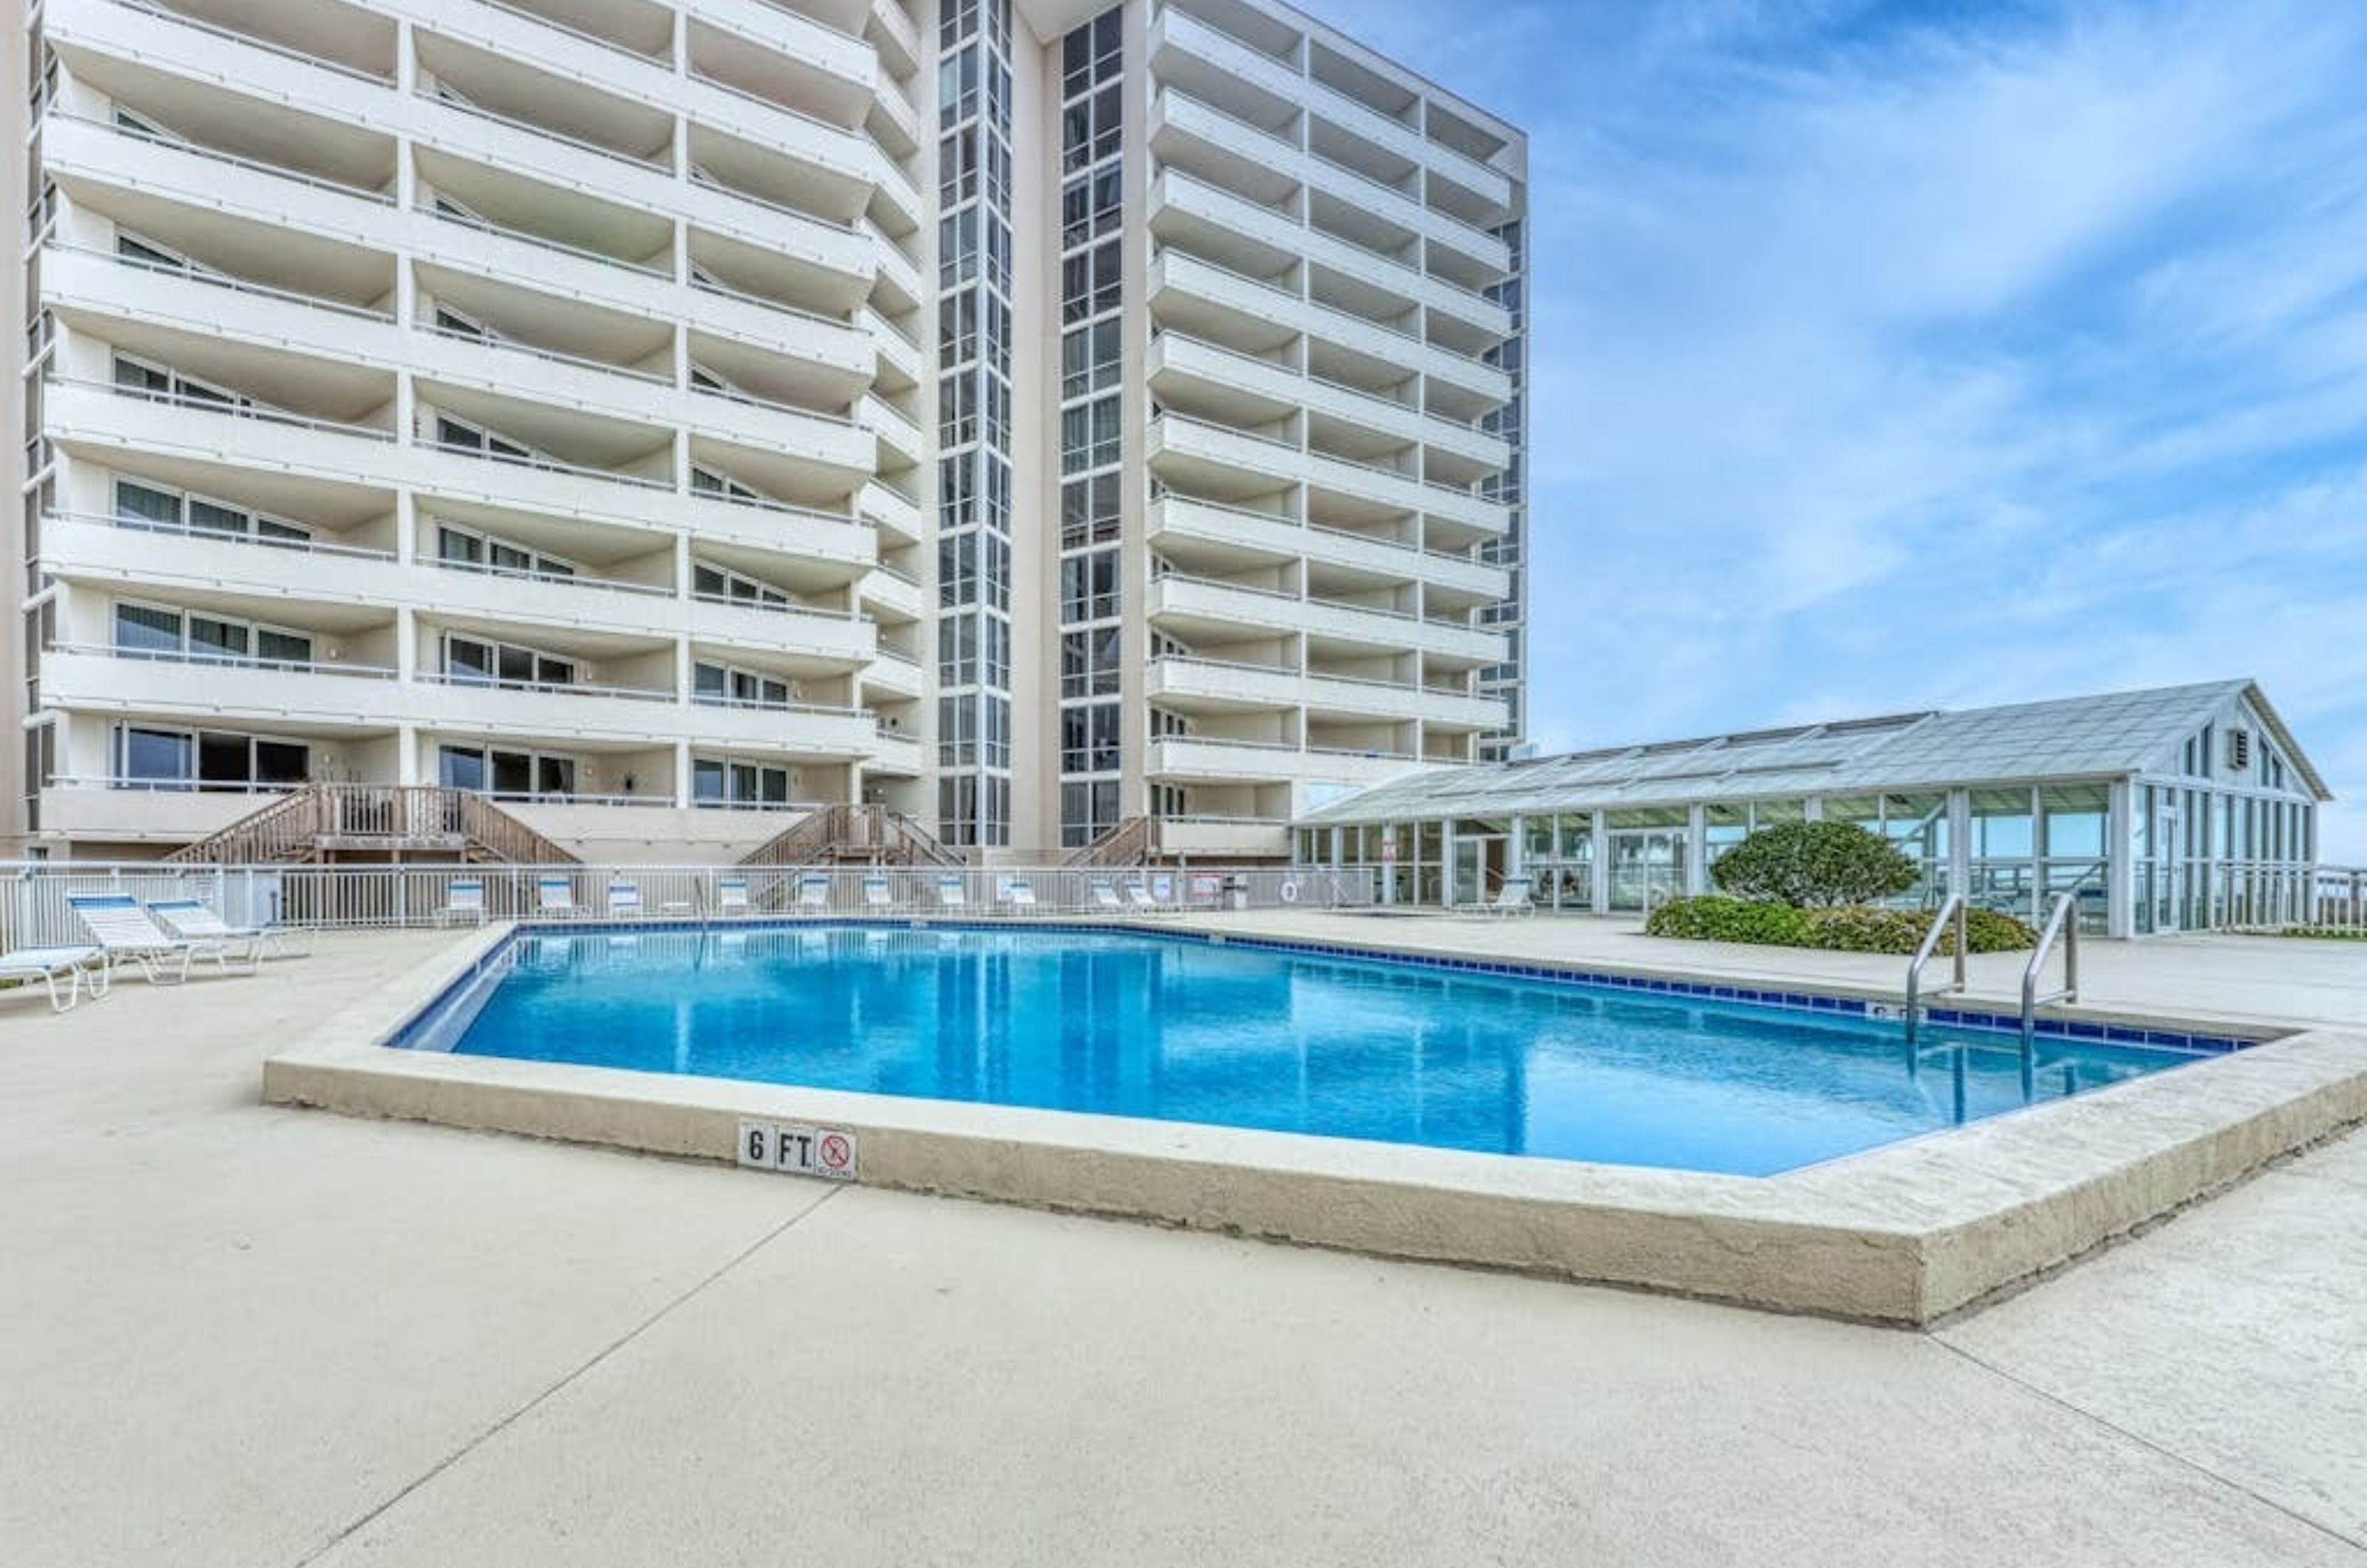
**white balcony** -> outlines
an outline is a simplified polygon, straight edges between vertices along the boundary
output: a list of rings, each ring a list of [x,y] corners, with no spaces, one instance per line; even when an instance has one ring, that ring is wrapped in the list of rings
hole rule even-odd
[[[1230,784],[1339,783],[1365,787],[1421,766],[1417,759],[1374,752],[1355,752],[1206,738],[1158,737],[1149,741],[1145,770],[1150,779],[1184,784]]]
[[[1356,719],[1418,720],[1453,730],[1501,728],[1508,715],[1503,702],[1400,683],[1319,675],[1195,658],[1167,657],[1151,660],[1147,666],[1146,695],[1182,711],[1206,713],[1270,711],[1303,707],[1315,714]]]
[[[106,648],[64,646],[45,649],[39,658],[39,706],[71,711],[175,715],[256,724],[292,723],[307,728],[391,727],[403,704],[391,669],[355,665],[276,665],[186,661],[120,656]]]
[[[865,484],[858,493],[858,509],[861,516],[905,544],[920,543],[923,537],[923,525],[918,502],[876,479]]]
[[[1390,438],[1432,448],[1478,464],[1491,472],[1504,468],[1512,459],[1510,444],[1472,425],[1433,415],[1415,408],[1169,330],[1153,337],[1145,373],[1156,392],[1176,385],[1221,400],[1229,392],[1244,393],[1285,411],[1299,408]]]
[[[1420,305],[1456,320],[1481,335],[1500,339],[1512,336],[1511,316],[1504,308],[1449,281],[1424,274],[1417,265],[1388,258],[1310,227],[1176,169],[1162,169],[1151,183],[1150,213],[1154,226],[1170,211],[1186,222],[1247,237],[1279,255],[1303,255],[1309,261],[1355,279],[1408,306]]]
[[[1509,509],[1469,491],[1427,483],[1414,476],[1321,454],[1170,412],[1151,421],[1147,455],[1154,469],[1187,491],[1204,491],[1212,486],[1195,482],[1214,470],[1249,476],[1249,483],[1233,486],[1240,493],[1293,484],[1313,485],[1393,512],[1423,513],[1483,534],[1501,535],[1509,527]]]
[[[696,640],[785,659],[802,669],[852,671],[869,664],[877,655],[876,627],[870,621],[841,613],[821,612],[807,607],[761,607],[711,599],[696,600],[691,630]]]
[[[241,791],[210,791],[112,787],[105,782],[61,781],[40,791],[40,817],[43,837],[69,840],[177,844],[206,837],[249,815],[278,795]]]
[[[912,579],[883,570],[876,570],[862,579],[858,591],[861,603],[877,612],[881,618],[905,623],[919,621],[924,615],[924,601],[922,587]]]
[[[1412,651],[1433,655],[1449,663],[1467,665],[1501,661],[1507,652],[1502,633],[1425,619],[1409,614],[1365,607],[1168,573],[1152,579],[1146,607],[1150,621],[1189,640],[1195,635],[1258,632],[1294,635],[1390,652]]]
[[[866,766],[870,773],[903,777],[918,777],[923,770],[923,750],[918,739],[901,733],[874,728],[866,744],[869,754]]]
[[[326,118],[334,125],[388,131],[398,95],[394,84],[351,69],[323,56],[314,56],[163,10],[96,0],[46,8],[41,24],[47,42],[74,60],[85,51],[177,76],[210,95],[218,84],[234,84],[238,94],[267,105],[277,105]]]
[[[1273,819],[1175,817],[1160,818],[1157,830],[1160,853],[1172,857],[1195,857],[1209,860],[1251,860],[1285,858],[1291,853],[1291,834],[1288,821]]]
[[[916,662],[882,649],[870,666],[862,672],[861,681],[864,688],[891,697],[918,698],[923,692],[923,674]]]
[[[1421,581],[1481,600],[1499,600],[1509,596],[1512,578],[1506,569],[1406,544],[1296,522],[1263,513],[1172,494],[1152,501],[1148,516],[1149,537],[1154,547],[1186,540],[1221,559],[1229,553],[1242,565],[1302,558],[1383,580]]]
[[[1502,276],[1512,270],[1512,254],[1504,242],[1461,220],[1426,206],[1418,197],[1379,182],[1169,86],[1161,89],[1151,105],[1150,135],[1155,140],[1165,132],[1199,141],[1253,168],[1259,184],[1274,175],[1322,191],[1376,218],[1454,252],[1485,273]]]
[[[1151,268],[1149,291],[1153,309],[1162,321],[1191,321],[1206,310],[1299,333],[1381,367],[1400,367],[1451,385],[1482,403],[1502,404],[1512,395],[1509,374],[1462,353],[1322,303],[1172,248],[1161,248]]]
[[[266,351],[293,350],[343,364],[358,363],[395,371],[404,363],[406,336],[389,313],[223,276],[149,265],[107,253],[51,243],[41,252],[41,303],[70,321],[92,316],[120,323],[180,329],[196,336],[238,342]]]

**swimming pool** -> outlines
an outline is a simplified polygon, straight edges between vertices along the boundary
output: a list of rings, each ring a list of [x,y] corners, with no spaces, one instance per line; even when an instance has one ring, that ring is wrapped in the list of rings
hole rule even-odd
[[[1090,929],[982,929],[820,924],[742,929],[523,931],[392,1042],[413,1049],[1271,1131],[1541,1158],[1764,1177],[2190,1063],[2224,1043],[2141,1043],[2048,1032],[2027,1066],[2012,1032],[1935,1020],[1910,1052],[1898,1022],[1865,1017],[1863,1003],[1803,997],[1767,1000],[1682,993],[1665,981],[1604,984],[1267,943]]]

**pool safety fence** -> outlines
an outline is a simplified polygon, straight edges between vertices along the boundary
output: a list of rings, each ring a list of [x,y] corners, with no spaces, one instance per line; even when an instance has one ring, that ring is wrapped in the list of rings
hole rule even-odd
[[[990,919],[1111,917],[1283,908],[1368,908],[1377,897],[1376,868],[1211,867],[1122,869],[1049,867],[673,867],[644,865],[250,866],[74,862],[0,863],[0,951],[86,941],[66,901],[76,893],[128,894],[144,902],[197,897],[234,924],[315,929],[432,927],[496,919]]]

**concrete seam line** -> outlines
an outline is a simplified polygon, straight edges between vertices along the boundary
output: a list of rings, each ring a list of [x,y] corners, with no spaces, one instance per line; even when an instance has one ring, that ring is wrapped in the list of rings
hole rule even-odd
[[[2108,1431],[2285,1517],[2321,1535],[2353,1548],[2367,1549],[2367,1540],[2304,1513],[2167,1446],[2085,1408],[1933,1333],[1925,1337],[1954,1356],[2056,1406],[2087,1423]]]
[[[344,1542],[589,1372],[846,1190],[845,1186],[834,1186],[813,1201],[764,1232],[708,1274],[694,1282],[572,1369],[481,1431],[297,1560],[291,1568],[308,1568]]]

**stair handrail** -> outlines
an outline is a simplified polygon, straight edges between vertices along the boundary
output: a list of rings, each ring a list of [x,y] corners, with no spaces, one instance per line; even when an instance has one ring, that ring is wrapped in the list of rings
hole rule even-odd
[[[2022,1050],[2026,1070],[2033,1055],[2035,1014],[2039,1006],[2078,999],[2078,921],[2073,916],[2079,897],[2076,889],[2057,895],[2048,919],[2026,965],[2022,976],[2020,1027]],[[2058,989],[2041,995],[2038,988],[2046,960],[2059,938],[2063,945],[2065,984]]]
[[[1934,996],[1965,992],[1968,987],[1967,964],[1968,935],[1967,904],[1964,894],[1953,891],[1943,899],[1908,967],[1904,1002],[1906,1035],[1910,1046],[1916,1036],[1920,1014],[1923,972],[1952,920],[1954,933],[1953,979],[1930,993]]]

